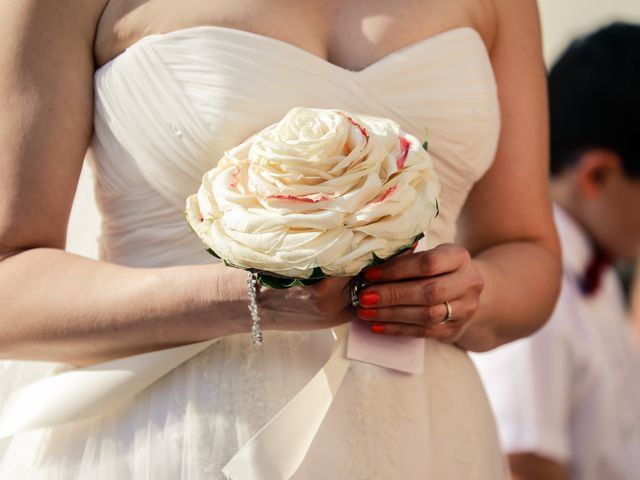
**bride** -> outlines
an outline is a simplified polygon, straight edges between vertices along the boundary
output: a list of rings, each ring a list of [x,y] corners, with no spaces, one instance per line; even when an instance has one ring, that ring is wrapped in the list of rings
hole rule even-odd
[[[506,477],[490,409],[475,371],[464,350],[485,351],[539,329],[552,309],[559,283],[559,251],[547,191],[547,127],[544,73],[535,0],[324,1],[318,2],[267,1],[63,0],[0,2],[0,146],[0,355],[0,398],[4,401],[18,388],[60,372],[218,338],[106,415],[17,433],[0,441],[0,478],[217,479],[233,455],[321,369],[332,348],[331,328],[350,321],[372,326],[373,335],[425,338],[424,373],[411,374],[353,361],[294,479],[497,479]],[[246,273],[214,262],[183,220],[184,201],[223,152],[300,105],[350,110],[391,118],[418,137],[429,128],[430,151],[442,185],[441,212],[428,236],[414,251],[366,272],[370,284],[361,294],[358,310],[350,303],[347,278],[329,278],[312,287],[259,291],[258,304],[265,334],[261,349],[251,347]],[[104,221],[99,262],[64,252],[67,221],[84,156],[95,173],[97,201]],[[255,464],[253,475],[227,478],[270,478]],[[68,391],[69,401],[86,392]]]

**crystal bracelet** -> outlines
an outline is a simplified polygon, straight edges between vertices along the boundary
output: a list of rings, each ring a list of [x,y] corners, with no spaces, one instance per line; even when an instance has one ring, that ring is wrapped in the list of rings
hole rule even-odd
[[[251,315],[252,323],[252,343],[255,345],[262,345],[262,332],[260,326],[260,317],[258,313],[257,298],[257,275],[251,272],[249,272],[247,280],[247,287],[250,303],[248,307]]]

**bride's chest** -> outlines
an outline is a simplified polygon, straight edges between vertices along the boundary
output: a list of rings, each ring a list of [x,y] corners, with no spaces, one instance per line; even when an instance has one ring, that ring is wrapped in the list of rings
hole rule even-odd
[[[282,40],[324,60],[349,70],[362,70],[390,53],[417,42],[424,38],[458,26],[469,25],[479,31],[486,44],[491,44],[491,18],[488,0],[400,0],[392,2],[385,0],[325,0],[309,2],[300,2],[289,0],[185,0],[178,2],[167,0],[109,0],[97,26],[94,54],[99,67],[121,53],[129,46],[148,34],[169,32],[199,25],[214,25],[248,31]]]

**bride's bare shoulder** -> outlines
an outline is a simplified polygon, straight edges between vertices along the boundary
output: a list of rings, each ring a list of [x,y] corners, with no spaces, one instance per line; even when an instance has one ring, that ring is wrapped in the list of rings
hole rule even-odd
[[[109,0],[57,0],[53,2],[43,2],[36,0],[21,0],[17,2],[0,2],[0,24],[4,27],[0,29],[0,40],[9,41],[13,44],[31,42],[35,45],[42,39],[47,37],[49,33],[62,32],[81,40],[93,41],[100,15]]]

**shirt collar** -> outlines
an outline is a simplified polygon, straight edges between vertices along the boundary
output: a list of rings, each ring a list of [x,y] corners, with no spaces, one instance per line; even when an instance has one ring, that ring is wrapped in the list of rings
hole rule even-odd
[[[562,251],[563,266],[574,274],[583,275],[594,253],[591,242],[584,229],[570,215],[565,209],[554,203],[553,207],[555,220],[559,235]]]

